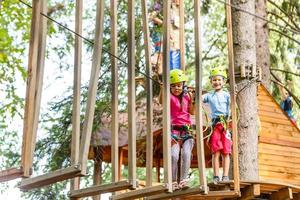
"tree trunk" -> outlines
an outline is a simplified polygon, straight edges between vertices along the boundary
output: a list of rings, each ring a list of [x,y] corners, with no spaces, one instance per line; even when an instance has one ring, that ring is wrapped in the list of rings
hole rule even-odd
[[[239,164],[240,180],[258,180],[258,133],[257,110],[257,101],[256,96],[257,92],[256,83],[248,83],[248,80],[237,77],[236,81],[238,93],[237,96],[237,103],[239,110],[238,137],[239,159]],[[240,65],[251,66],[256,66],[255,23],[255,18],[252,16],[242,11],[233,8],[232,11],[234,54],[234,62],[236,71],[239,71]],[[247,0],[232,0],[232,3],[236,6],[248,11],[251,13],[255,13],[255,1]]]
[[[267,22],[258,18],[257,17],[255,22],[256,24],[256,65],[262,69],[262,82],[267,89],[270,90],[270,54],[268,42],[268,29]],[[266,7],[266,0],[256,0],[255,11],[256,9],[256,14],[264,18],[267,18]]]

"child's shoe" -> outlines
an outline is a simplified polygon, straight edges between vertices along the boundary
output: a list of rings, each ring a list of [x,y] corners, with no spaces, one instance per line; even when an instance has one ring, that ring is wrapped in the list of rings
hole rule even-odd
[[[189,179],[184,179],[182,180],[181,180],[179,184],[179,188],[183,189],[187,189],[189,186],[188,185]]]
[[[219,176],[214,176],[213,178],[213,182],[214,184],[218,184],[220,181],[220,180]]]
[[[229,177],[227,176],[223,176],[222,179],[222,181],[228,182],[229,181]]]
[[[172,190],[175,191],[180,189],[180,188],[177,182],[173,182],[172,185]]]

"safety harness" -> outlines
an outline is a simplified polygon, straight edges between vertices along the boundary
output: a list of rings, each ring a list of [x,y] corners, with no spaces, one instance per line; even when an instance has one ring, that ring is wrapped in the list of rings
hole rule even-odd
[[[191,125],[187,124],[185,125],[171,125],[171,129],[172,133],[171,135],[172,139],[172,145],[176,143],[178,143],[181,147],[183,144],[183,143],[189,139],[194,138],[193,133],[193,127]],[[174,129],[175,131],[179,131],[181,133],[178,135],[173,133]]]

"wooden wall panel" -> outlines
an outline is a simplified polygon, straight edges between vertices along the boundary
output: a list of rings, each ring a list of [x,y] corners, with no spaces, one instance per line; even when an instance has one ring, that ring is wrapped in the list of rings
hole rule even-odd
[[[259,136],[259,172],[260,180],[268,181],[273,180],[292,184],[296,185],[300,185],[300,132],[298,128],[294,126],[288,117],[280,107],[280,106],[262,85],[258,89],[258,111],[260,120],[261,130]]]

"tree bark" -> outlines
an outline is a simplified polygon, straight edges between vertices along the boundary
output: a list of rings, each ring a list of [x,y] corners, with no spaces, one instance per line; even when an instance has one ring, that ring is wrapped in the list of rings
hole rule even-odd
[[[256,65],[262,69],[262,82],[267,89],[270,90],[270,54],[268,42],[268,35],[269,31],[268,29],[267,22],[258,18],[257,17],[255,23],[256,31]],[[255,9],[256,14],[262,17],[267,18],[266,7],[266,0],[256,0]]]
[[[258,130],[257,107],[257,101],[256,96],[257,92],[256,83],[248,83],[248,80],[237,77],[236,80],[238,93],[237,96],[237,103],[239,110],[238,135],[239,161],[240,180],[258,180]],[[235,70],[238,71],[241,65],[252,66],[250,65],[256,66],[256,53],[255,30],[255,18],[247,13],[237,9],[232,9],[234,57]],[[232,0],[232,3],[236,6],[255,14],[255,1],[247,0]]]

